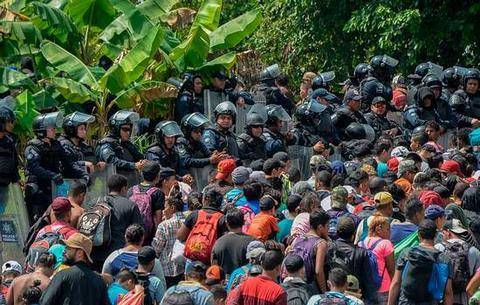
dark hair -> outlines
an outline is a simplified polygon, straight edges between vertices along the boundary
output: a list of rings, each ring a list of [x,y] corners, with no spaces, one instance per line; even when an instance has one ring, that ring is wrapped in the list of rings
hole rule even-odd
[[[42,295],[42,291],[39,286],[40,286],[41,282],[41,281],[37,279],[33,281],[33,285],[29,287],[23,292],[22,297],[22,298],[27,305],[32,304],[38,304]]]
[[[232,208],[234,209],[229,210],[226,215],[226,221],[228,226],[233,229],[241,228],[244,224],[244,216],[242,211],[237,208]]]
[[[315,211],[309,214],[311,215],[309,217],[310,225],[315,231],[317,229],[319,225],[323,225],[323,226],[327,225],[330,219],[330,216],[324,211]]]
[[[145,234],[145,229],[139,224],[133,224],[129,226],[128,226],[125,232],[125,239],[127,243],[135,244],[139,244],[142,240]]]
[[[419,225],[418,233],[419,237],[419,238],[427,240],[434,240],[435,236],[437,232],[437,227],[434,221],[429,219],[424,219]]]
[[[462,198],[465,191],[469,188],[469,184],[461,182],[456,184],[453,191],[453,195],[460,199]]]
[[[419,142],[419,145],[422,146],[428,142],[429,140],[428,135],[424,133],[419,133],[417,134],[413,134],[411,138],[412,141]]]
[[[440,131],[440,125],[435,121],[429,121],[425,124],[425,128],[428,128],[429,127],[437,131]]]
[[[462,197],[462,207],[464,210],[468,210],[476,213],[480,212],[480,188],[476,187],[471,187],[467,189],[466,189]]]
[[[375,155],[379,155],[384,151],[388,152],[392,147],[392,143],[388,139],[382,138],[384,139],[378,139],[374,145],[373,152]]]
[[[429,179],[429,180],[433,180],[439,183],[441,183],[442,179],[442,175],[440,171],[436,168],[431,168],[427,170],[426,173]]]
[[[220,284],[216,284],[210,288],[210,292],[213,294],[213,298],[217,300],[222,300],[220,299],[226,300],[227,296],[227,293],[224,287]]]
[[[321,170],[323,171],[316,172],[315,177],[317,181],[322,183],[326,188],[330,187],[330,184],[332,177],[331,173],[325,170]]]
[[[36,266],[50,269],[54,269],[54,267],[56,263],[56,258],[53,254],[49,253],[42,253],[39,257],[36,263]]]
[[[263,269],[267,271],[271,271],[273,270],[282,264],[284,257],[281,251],[277,250],[269,250],[264,253],[262,261],[262,265]]]
[[[80,181],[75,181],[71,183],[70,188],[68,192],[68,195],[72,197],[76,197],[82,194],[86,194],[87,190],[87,188],[86,184]]]
[[[289,80],[288,76],[284,74],[280,74],[276,79],[276,82],[281,86],[286,87],[288,84]]]
[[[311,212],[320,206],[320,201],[318,195],[314,192],[309,191],[304,194],[300,203],[299,208],[300,212],[305,212],[309,213]]]
[[[134,282],[136,285],[138,282],[137,274],[133,270],[126,268],[124,268],[120,270],[120,271],[116,276],[117,281],[121,282],[125,282],[129,280],[135,281]]]
[[[192,192],[188,195],[187,200],[188,209],[191,210],[189,211],[198,210],[202,208],[202,197],[201,193],[197,192]]]
[[[339,268],[334,268],[329,272],[328,279],[335,287],[342,287],[346,285],[347,283],[347,274],[343,269]]]
[[[340,174],[337,174],[333,176],[330,182],[330,187],[333,188],[337,186],[343,186],[344,184],[344,176]]]
[[[282,193],[279,191],[275,189],[272,188],[268,190],[264,193],[264,196],[267,195],[273,198],[277,203],[276,209],[278,206],[281,202],[282,198]]]
[[[338,237],[339,237],[345,240],[350,240],[355,233],[355,224],[352,218],[347,216],[345,218],[345,216],[339,218],[336,228]]]
[[[183,212],[184,210],[184,203],[182,197],[182,193],[178,185],[175,185],[171,190],[169,195],[165,198],[165,203],[175,208],[175,212]]]
[[[295,194],[292,194],[288,196],[288,197],[286,205],[288,210],[290,213],[294,213],[296,211],[299,206],[301,201],[302,201],[302,197],[299,195]]]
[[[411,198],[407,201],[406,206],[406,213],[405,211],[406,217],[407,219],[411,219],[418,213],[423,211],[424,209],[422,202],[419,199],[415,198]]]
[[[243,192],[245,197],[248,201],[259,200],[262,196],[262,186],[260,183],[252,181],[247,181],[244,186],[243,188]]]
[[[276,159],[270,158],[265,161],[263,167],[263,171],[264,171],[266,175],[271,175],[274,169],[276,169],[284,167],[284,163],[283,162]]]
[[[123,188],[128,186],[128,181],[126,177],[122,175],[116,174],[115,174],[108,178],[107,185],[110,193],[111,192],[120,192],[122,189]]]
[[[274,199],[270,196],[263,196],[260,200],[260,210],[263,211],[268,211],[272,209],[276,206],[276,203]]]
[[[204,204],[205,204],[210,207],[216,208],[220,208],[222,204],[223,200],[223,196],[221,191],[219,187],[215,186],[209,188],[205,191],[204,198]]]
[[[296,183],[296,182],[300,181],[301,177],[300,170],[296,167],[292,166],[288,169],[288,173],[289,179],[292,183]]]
[[[406,194],[405,194],[404,190],[397,185],[393,183],[388,185],[387,186],[387,192],[389,192],[392,196],[394,200],[394,201],[398,202],[406,198]]]
[[[450,190],[446,187],[442,185],[438,185],[440,186],[436,186],[433,190],[437,193],[439,194],[442,199],[446,199],[450,197],[451,195],[451,194]]]

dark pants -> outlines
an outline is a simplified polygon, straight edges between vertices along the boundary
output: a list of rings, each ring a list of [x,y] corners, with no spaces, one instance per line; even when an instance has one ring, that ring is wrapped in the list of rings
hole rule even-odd
[[[26,193],[25,196],[25,201],[27,208],[29,220],[31,225],[39,218],[43,215],[51,203],[52,199],[51,198],[51,192],[47,195],[44,191],[39,191],[34,194],[30,194]]]

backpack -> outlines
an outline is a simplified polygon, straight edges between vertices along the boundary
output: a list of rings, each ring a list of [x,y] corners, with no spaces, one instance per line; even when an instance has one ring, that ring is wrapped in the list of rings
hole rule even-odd
[[[185,243],[185,257],[186,257],[193,261],[197,260],[209,265],[212,250],[217,237],[217,231],[218,223],[223,214],[219,212],[217,212],[210,214],[203,210],[199,210],[197,220]]]
[[[350,304],[350,301],[346,297],[342,295],[342,296],[330,294],[322,294],[318,300],[313,304],[316,305],[346,305]]]
[[[38,218],[34,224],[29,228],[23,249],[23,253],[26,257],[28,254],[29,250],[31,246],[35,241],[39,231],[46,226],[51,224],[50,216],[51,208],[49,207],[40,218]]]
[[[165,294],[165,295],[162,300],[161,305],[194,305],[193,299],[192,298],[189,292],[185,290],[178,289],[177,285],[174,289]]]
[[[42,254],[47,253],[51,246],[57,244],[64,238],[65,234],[69,232],[71,228],[65,226],[60,228],[57,230],[52,230],[50,225],[45,232],[37,238],[35,240],[31,245],[28,251],[26,258],[26,265],[25,270],[28,272],[33,272],[39,258]]]
[[[244,272],[244,274],[236,276],[232,281],[231,285],[230,286],[230,290],[232,290],[236,288],[237,287],[248,278],[250,271],[247,266],[242,266],[241,268]]]
[[[328,233],[329,237],[333,240],[335,240],[338,238],[337,233],[337,226],[338,222],[341,217],[349,217],[350,214],[347,210],[339,212],[334,210],[331,210],[326,213],[330,215],[330,220],[328,224]]]
[[[252,223],[253,219],[255,216],[255,214],[251,208],[247,206],[241,206],[237,208],[243,213],[244,217],[244,224],[242,228],[242,232],[245,234],[247,234],[249,228]]]
[[[223,206],[222,210],[225,214],[230,210],[234,208],[236,208],[236,204],[244,195],[243,191],[237,194],[237,195],[230,199],[227,196],[228,192],[224,197]]]
[[[470,277],[469,264],[469,258],[468,260],[470,246],[466,243],[456,242],[443,242],[442,244],[445,248],[444,252],[445,256],[449,257],[452,264],[453,273],[452,284],[453,289],[454,293],[459,293],[464,292],[466,288]]]
[[[394,255],[395,261],[403,251],[419,244],[419,242],[418,231],[416,231],[411,233],[406,237],[394,246]]]
[[[91,239],[94,247],[109,247],[111,240],[111,220],[112,208],[108,200],[108,196],[104,196],[99,198],[95,204],[87,209],[85,211],[81,216],[78,223],[78,231]]]
[[[156,187],[152,187],[144,192],[140,190],[140,185],[135,185],[132,189],[132,194],[129,199],[137,205],[144,220],[145,228],[147,235],[152,235],[154,228],[154,221],[153,216],[152,205],[151,201],[153,193],[159,189]]]
[[[150,291],[149,288],[150,284],[149,277],[152,275],[149,273],[137,273],[137,276],[139,284],[143,286],[144,290],[144,294],[143,301],[142,305],[152,305],[156,304],[154,301],[154,297],[152,296]]]
[[[350,256],[346,253],[338,249],[338,246],[335,241],[333,241],[328,243],[327,258],[327,265],[329,270],[336,268],[340,268],[345,271],[349,275],[353,273],[350,267],[352,265],[352,261],[354,261],[355,256],[356,248],[354,248],[353,252]]]
[[[378,290],[381,286],[386,266],[386,264],[384,268],[382,274],[379,274],[378,269],[377,257],[373,251],[376,247],[382,240],[383,239],[378,239],[378,240],[368,247],[366,245],[364,240],[359,243],[359,246],[366,249],[370,263],[371,268],[373,272],[372,273],[372,279],[374,287]]]
[[[287,255],[287,256],[295,254],[299,256],[303,259],[305,267],[305,273],[307,278],[307,282],[310,283],[314,280],[315,270],[315,248],[318,243],[322,240],[319,236],[309,236],[303,235],[296,238],[294,243],[292,244],[291,249]],[[285,272],[285,267],[283,264],[282,268]]]

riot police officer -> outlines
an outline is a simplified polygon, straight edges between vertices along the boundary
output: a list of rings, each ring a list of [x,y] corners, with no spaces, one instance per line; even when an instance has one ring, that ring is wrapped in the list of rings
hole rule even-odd
[[[237,137],[237,142],[239,149],[240,160],[241,159],[247,167],[250,163],[250,162],[259,159],[266,159],[265,144],[265,139],[262,134],[264,126],[266,120],[261,114],[253,112],[248,112],[246,119],[246,131]]]
[[[36,138],[28,142],[25,151],[26,163],[25,167],[27,179],[25,190],[25,199],[31,222],[41,216],[52,201],[52,181],[57,185],[63,184],[63,177],[61,168],[74,174],[79,177],[86,174],[72,159],[71,161],[63,148],[56,138],[56,128],[61,126],[63,117],[62,112],[55,112],[40,115],[35,118],[32,125]]]
[[[412,130],[417,127],[424,124],[428,121],[435,121],[441,125],[442,125],[442,121],[436,109],[436,102],[434,94],[432,90],[428,87],[423,87],[419,88],[417,93],[416,104],[410,105],[405,109],[404,114],[405,124],[405,128]]]
[[[442,96],[443,100],[449,101],[452,94],[459,89],[464,72],[466,72],[466,69],[461,67],[451,67],[444,70],[441,75],[441,80],[443,85]]]
[[[335,110],[335,105],[332,103],[336,103],[338,104],[340,103],[340,99],[336,96],[325,89],[324,88],[320,88],[313,91],[310,98],[314,99],[321,104],[327,107],[327,110],[330,115],[333,115]]]
[[[196,112],[204,113],[203,96],[202,97],[203,88],[203,84],[201,76],[195,74],[185,73],[183,81],[180,86],[180,92],[177,98],[174,111],[175,121],[179,124],[184,116],[185,117],[188,114]]]
[[[92,159],[93,148],[85,143],[87,131],[87,125],[95,120],[94,116],[76,111],[75,112],[66,116],[63,121],[63,134],[58,139],[58,140],[64,149],[69,159],[78,164],[80,168],[86,169],[80,178],[73,173],[65,170],[64,174],[66,178],[70,178],[77,179],[82,178],[90,173],[94,171],[93,163],[86,158]]]
[[[236,110],[235,105],[228,101],[226,101],[221,103],[214,109],[215,127],[209,127],[204,130],[202,141],[207,148],[212,153],[215,151],[224,152],[230,156],[237,159],[239,158],[239,151],[235,134],[230,130],[235,123],[237,113]]]
[[[183,175],[185,171],[181,166],[180,161],[180,156],[175,145],[178,138],[184,135],[176,122],[172,121],[160,121],[155,128],[155,136],[156,140],[147,150],[145,155],[147,160],[158,162],[163,167],[169,167],[175,170],[178,175]]]
[[[376,55],[371,59],[370,64],[372,68],[372,75],[385,85],[386,87],[390,87],[390,83],[392,79],[395,67],[398,65],[398,60],[395,59],[387,55]]]
[[[383,135],[388,135],[386,136],[393,137],[398,135],[402,133],[400,129],[394,122],[386,118],[387,110],[387,102],[383,97],[379,96],[373,99],[371,106],[371,112],[365,114],[365,118],[368,124],[372,127],[375,132],[376,139]]]
[[[246,104],[253,105],[254,101],[251,95],[247,92],[243,90],[236,90],[238,80],[233,76],[228,80],[227,76],[224,71],[217,71],[212,74],[212,84],[209,88],[209,90],[217,92],[223,92],[229,101],[231,101],[238,106],[242,107]]]
[[[108,164],[112,164],[116,167],[117,173],[127,176],[132,184],[136,174],[135,170],[141,170],[146,161],[144,157],[130,140],[131,135],[134,123],[139,120],[139,116],[137,113],[125,110],[120,110],[113,115],[109,121],[109,134],[97,144],[95,152],[98,161],[102,161]]]
[[[387,55],[377,55],[372,58],[370,62],[371,69],[371,75],[361,82],[361,91],[364,98],[361,109],[366,113],[370,108],[370,104],[374,97],[381,96],[390,101],[392,98],[392,93],[391,82],[395,66],[399,63],[397,60]]]
[[[457,127],[458,122],[456,116],[455,116],[451,107],[449,104],[448,100],[445,100],[442,94],[442,83],[439,77],[432,73],[433,74],[428,74],[423,78],[422,83],[425,86],[430,88],[434,94],[435,102],[436,109],[440,118],[442,121],[442,127],[445,129],[452,129]]]
[[[328,90],[326,91],[331,91],[330,82],[334,80],[335,78],[335,72],[333,71],[329,71],[327,72],[323,72],[316,76],[312,79],[312,87],[311,85],[312,90],[314,90],[322,88]]]
[[[480,127],[480,93],[479,89],[480,77],[480,71],[474,68],[466,69],[463,79],[463,88],[454,92],[450,99],[450,103],[456,114],[459,122],[458,127],[473,127],[475,128]]]
[[[291,145],[294,141],[293,134],[289,132],[285,133],[286,134],[282,133],[283,124],[291,121],[291,118],[285,110],[280,106],[271,104],[266,106],[267,115],[266,128],[262,129],[264,130],[263,136],[265,140],[265,149],[267,157],[270,158],[276,153],[281,151],[286,152],[287,150],[287,145]]]
[[[15,116],[12,110],[6,106],[0,106],[0,179],[0,188],[8,186],[9,184],[18,182],[20,178],[19,176],[18,169],[19,162],[18,155],[16,148],[15,141],[11,135],[15,118]]]
[[[359,63],[355,68],[353,74],[354,75],[350,77],[350,81],[351,81],[350,87],[359,87],[362,81],[369,77],[371,74],[373,70],[371,66],[369,64],[365,63]]]
[[[184,136],[180,136],[177,141],[177,145],[180,158],[181,166],[186,169],[195,168],[202,168],[210,164],[214,165],[226,158],[229,157],[224,153],[217,151],[210,152],[201,140],[202,140],[202,134],[205,128],[210,125],[210,121],[202,114],[197,112],[185,116],[181,122],[181,128]]]
[[[281,74],[278,64],[274,64],[264,69],[260,74],[260,84],[254,87],[252,91],[253,98],[257,102],[263,103],[267,105],[273,104],[282,106],[288,113],[292,113],[294,109],[295,105],[293,101],[286,95],[286,90],[283,86],[278,86],[277,79]]]
[[[427,62],[423,62],[425,63],[421,63],[416,66],[413,74],[408,75],[408,79],[410,80],[411,84],[411,86],[418,86],[422,83],[422,79],[429,73],[430,67],[429,63]]]
[[[345,129],[350,123],[357,122],[363,124],[367,124],[366,120],[362,113],[359,111],[362,104],[363,97],[357,89],[350,89],[345,95],[344,102],[344,106],[338,109],[331,119],[333,125],[336,129],[339,136],[341,140],[345,139]]]

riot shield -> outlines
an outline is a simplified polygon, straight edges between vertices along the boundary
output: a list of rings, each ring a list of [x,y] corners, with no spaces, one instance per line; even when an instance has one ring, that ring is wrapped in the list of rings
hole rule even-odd
[[[247,113],[249,112],[252,107],[252,105],[248,105],[246,104],[242,107],[237,107],[237,113],[235,125],[235,133],[238,135],[243,134],[241,133],[245,132],[246,122]]]
[[[86,198],[84,203],[84,207],[87,207],[93,205],[94,201],[97,198],[108,194],[108,188],[107,184],[108,178],[115,174],[116,174],[116,167],[108,163],[103,170],[96,170],[94,173],[90,174],[91,183],[88,188]]]
[[[209,185],[210,172],[215,171],[215,167],[212,165],[207,165],[207,166],[200,168],[190,168],[190,173],[193,177],[195,181],[194,182],[194,187],[197,192],[202,192],[205,186]]]
[[[313,155],[313,147],[308,147],[297,145],[293,145],[288,147],[288,152],[291,162],[292,166],[298,168],[300,172],[301,176],[301,180],[307,180],[311,175],[310,164],[309,166],[310,159]]]
[[[28,214],[26,208],[22,191],[19,184],[15,183],[5,187],[0,187],[0,204],[1,208],[0,221],[0,238],[1,242],[0,247],[0,264],[2,264],[9,260],[15,260],[22,264],[24,263],[24,256],[22,251],[29,228]]]
[[[226,94],[222,92],[218,92],[212,91],[208,89],[205,89],[203,93],[204,95],[204,99],[203,97],[205,116],[209,119],[213,121],[211,122],[215,122],[214,114],[214,110],[216,106],[222,102],[223,102],[228,100]]]

